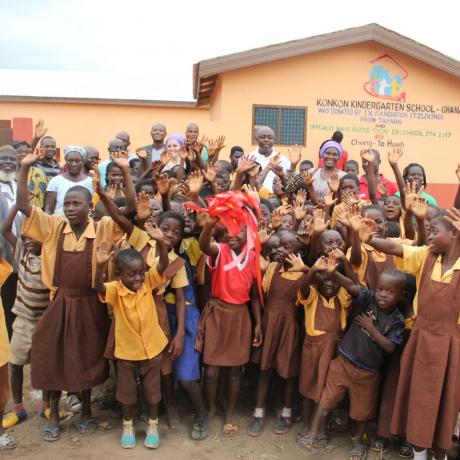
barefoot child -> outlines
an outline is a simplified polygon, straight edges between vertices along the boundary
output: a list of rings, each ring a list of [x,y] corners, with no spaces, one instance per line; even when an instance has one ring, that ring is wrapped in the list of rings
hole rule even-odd
[[[197,349],[203,352],[203,361],[205,365],[205,385],[208,401],[209,418],[215,415],[217,387],[221,370],[226,371],[227,403],[223,431],[224,435],[234,435],[239,429],[235,412],[240,387],[241,367],[249,361],[251,345],[251,322],[247,304],[250,300],[255,324],[252,346],[259,347],[262,342],[260,304],[257,281],[255,252],[251,251],[246,252],[245,256],[239,263],[238,256],[246,246],[247,238],[245,224],[238,235],[231,236],[226,232],[225,243],[211,243],[211,236],[218,219],[208,217],[208,221],[201,232],[200,239],[200,248],[208,257],[208,264],[211,274],[211,297],[204,309],[200,319],[198,338],[196,344]],[[226,265],[235,264],[232,268],[225,270]]]
[[[280,234],[280,244],[278,250],[278,262],[271,262],[266,270],[262,283],[266,298],[262,320],[262,332],[264,339],[262,346],[256,350],[253,360],[260,363],[260,371],[257,388],[256,399],[256,406],[253,416],[253,420],[248,430],[249,436],[259,436],[262,432],[264,420],[266,397],[272,371],[275,370],[281,378],[285,380],[284,405],[281,415],[277,419],[273,430],[274,434],[285,434],[292,428],[292,401],[295,383],[294,378],[298,375],[299,367],[299,332],[297,322],[297,292],[303,283],[303,273],[288,272],[289,256],[299,253],[304,246],[298,241],[295,233],[286,230]]]
[[[416,318],[412,332],[401,358],[401,368],[391,426],[391,431],[395,434],[405,434],[407,439],[414,447],[414,459],[427,459],[427,449],[433,448],[437,460],[445,459],[452,442],[452,434],[457,418],[460,396],[460,369],[457,357],[460,350],[460,331],[459,327],[460,309],[458,294],[460,287],[460,212],[454,208],[446,212],[442,212],[432,219],[428,240],[429,247],[415,247],[398,244],[371,236],[368,243],[380,250],[398,257],[397,261],[398,267],[416,276],[418,290],[414,303]]]
[[[397,308],[399,302],[403,299],[406,280],[405,274],[396,270],[386,270],[378,277],[375,292],[355,283],[338,272],[333,272],[336,280],[347,290],[361,310],[346,333],[338,348],[338,357],[330,363],[325,385],[308,434],[302,441],[302,446],[307,448],[318,447],[319,430],[330,410],[337,406],[348,391],[350,402],[350,416],[356,423],[352,449],[348,455],[351,460],[366,459],[367,448],[363,441],[364,432],[368,421],[375,418],[377,410],[381,368],[386,355],[391,353],[401,344],[404,325],[404,318]],[[330,263],[328,270],[335,270]]]
[[[117,382],[116,399],[122,404],[123,418],[123,432],[121,439],[121,448],[134,448],[136,443],[133,422],[133,412],[136,405],[138,396],[136,376],[141,375],[144,393],[149,412],[149,418],[144,445],[148,448],[159,448],[158,411],[158,404],[161,399],[161,369],[162,353],[168,341],[159,324],[152,294],[152,290],[164,281],[163,273],[169,262],[161,231],[152,227],[150,234],[157,244],[160,255],[158,264],[147,271],[141,254],[133,249],[123,249],[115,256],[115,267],[120,280],[104,283],[104,273],[108,262],[111,257],[111,250],[105,242],[101,243],[96,252],[97,266],[95,286],[102,300],[112,306],[115,320],[115,349],[114,354],[117,361]]]
[[[3,307],[0,297],[0,419],[3,419],[3,414],[9,398],[8,365],[10,351],[7,331]],[[5,432],[3,427],[0,424],[0,452],[3,451],[13,449],[16,447],[16,443],[14,439],[10,434]],[[10,265],[3,257],[3,254],[0,249],[0,288],[14,269]]]
[[[330,363],[337,353],[337,346],[346,326],[347,309],[350,303],[350,296],[333,277],[328,269],[328,259],[324,256],[320,257],[310,269],[305,266],[299,256],[288,259],[292,266],[290,270],[308,272],[298,293],[298,301],[305,309],[305,336],[303,344],[301,359],[299,387],[300,392],[304,398],[303,411],[303,434],[307,434],[310,427],[313,409],[320,399],[325,383]],[[329,253],[329,260],[334,266],[340,260],[347,264],[344,254],[336,249]],[[299,444],[303,445],[303,438],[299,437]]]
[[[102,355],[106,343],[108,321],[106,307],[99,301],[97,292],[92,287],[96,267],[95,258],[95,246],[103,239],[110,242],[111,233],[101,223],[95,228],[94,222],[88,216],[91,204],[91,194],[85,187],[75,186],[68,190],[64,198],[63,210],[66,217],[47,214],[29,203],[27,189],[27,175],[29,167],[38,160],[38,156],[32,153],[23,159],[18,176],[18,186],[17,207],[26,217],[21,231],[24,235],[42,243],[42,281],[52,291],[52,300],[36,327],[33,334],[31,358],[32,362],[32,387],[51,391],[51,409],[49,422],[44,429],[43,436],[45,441],[56,441],[60,435],[58,406],[62,391],[82,392],[81,421],[75,425],[81,433],[93,433],[97,428],[97,423],[92,417],[90,408],[91,388],[104,382],[107,377],[108,366]]]
[[[24,365],[30,364],[32,339],[32,334],[37,324],[49,303],[50,291],[43,283],[41,277],[41,244],[27,237],[17,238],[12,231],[12,225],[18,211],[16,205],[11,208],[3,226],[1,232],[13,248],[19,265],[17,293],[12,311],[16,316],[13,326],[13,334],[11,340],[10,370],[11,374],[11,386],[13,401],[13,409],[3,418],[3,428],[9,428],[23,421],[28,417],[23,405],[23,369]],[[49,394],[44,392],[42,402],[42,415],[48,418],[50,413],[49,404]]]

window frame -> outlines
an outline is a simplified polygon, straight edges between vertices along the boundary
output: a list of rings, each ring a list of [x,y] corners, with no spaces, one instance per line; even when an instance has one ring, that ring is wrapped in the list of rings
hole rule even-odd
[[[304,140],[303,144],[296,144],[301,146],[306,147],[307,143],[307,130],[308,106],[297,106],[281,105],[259,104],[252,104],[252,110],[251,141],[252,145],[257,145],[257,142],[255,140],[255,114],[256,108],[265,108],[278,109],[278,133],[276,133],[278,141],[281,141],[282,121],[282,109],[303,109],[305,114],[304,121]],[[285,144],[278,142],[278,143],[273,144],[279,146],[288,146],[294,144]]]

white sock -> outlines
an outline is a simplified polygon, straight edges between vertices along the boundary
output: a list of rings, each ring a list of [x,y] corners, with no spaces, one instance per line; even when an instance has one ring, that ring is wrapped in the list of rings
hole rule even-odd
[[[292,408],[283,407],[283,409],[281,415],[284,418],[291,418],[292,416]]]
[[[256,418],[263,418],[264,416],[264,409],[262,408],[255,408],[253,416]]]
[[[413,459],[416,460],[427,460],[427,449],[421,450],[423,451],[418,452],[414,450],[414,455]]]

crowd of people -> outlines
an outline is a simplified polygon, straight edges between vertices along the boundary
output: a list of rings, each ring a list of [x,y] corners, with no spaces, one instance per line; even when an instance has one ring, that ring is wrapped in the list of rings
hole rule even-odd
[[[384,159],[374,148],[359,151],[360,161],[352,160],[342,146],[343,134],[337,131],[307,160],[300,147],[290,146],[287,157],[276,151],[273,129],[260,125],[255,132],[257,147],[252,153],[234,145],[225,156],[224,135],[214,139],[200,138],[198,125],[190,123],[183,134],[168,135],[162,122],[151,126],[152,144],[131,151],[130,134],[121,130],[108,143],[107,159],[101,161],[97,147],[70,145],[63,149],[63,165],[59,161],[56,139],[48,135],[43,121],[37,123],[32,143],[21,140],[0,147],[0,202],[1,230],[0,281],[3,306],[0,317],[0,451],[17,446],[10,428],[28,419],[23,399],[24,365],[31,365],[31,386],[42,391],[43,440],[50,442],[60,439],[60,404],[65,391],[68,405],[78,405],[80,415],[74,426],[81,434],[93,434],[99,426],[91,411],[91,390],[106,381],[113,367],[116,402],[122,414],[121,448],[136,447],[135,418],[146,413],[145,447],[159,447],[159,410],[163,409],[168,426],[175,425],[175,395],[180,388],[190,400],[194,416],[189,436],[197,441],[207,438],[209,421],[223,409],[223,435],[234,436],[239,430],[237,409],[242,379],[251,380],[253,415],[247,434],[255,438],[264,431],[271,410],[276,416],[271,430],[280,436],[289,432],[296,421],[303,421],[297,440],[299,447],[312,451],[326,447],[337,427],[336,408],[348,410],[352,437],[350,460],[365,459],[368,447],[381,452],[397,438],[401,457],[426,459],[430,449],[437,460],[447,458],[460,405],[460,301],[460,188],[452,207],[444,211],[426,190],[427,178],[422,164],[411,163],[400,169],[404,151],[393,148]],[[380,172],[381,161],[388,161],[395,180],[384,177]],[[369,421],[376,426],[377,436],[368,435]],[[11,411],[4,413],[11,399]]]

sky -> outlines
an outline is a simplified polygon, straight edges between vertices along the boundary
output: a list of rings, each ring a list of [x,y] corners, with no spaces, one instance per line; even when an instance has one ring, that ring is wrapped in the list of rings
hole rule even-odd
[[[231,1],[179,0],[36,0],[0,0],[0,94],[66,97],[87,97],[193,101],[192,84],[192,66],[199,61],[227,54],[372,23],[376,23],[422,43],[460,61],[460,49],[457,33],[459,7],[456,0],[380,2],[356,0],[295,1],[291,0],[235,0]]]

